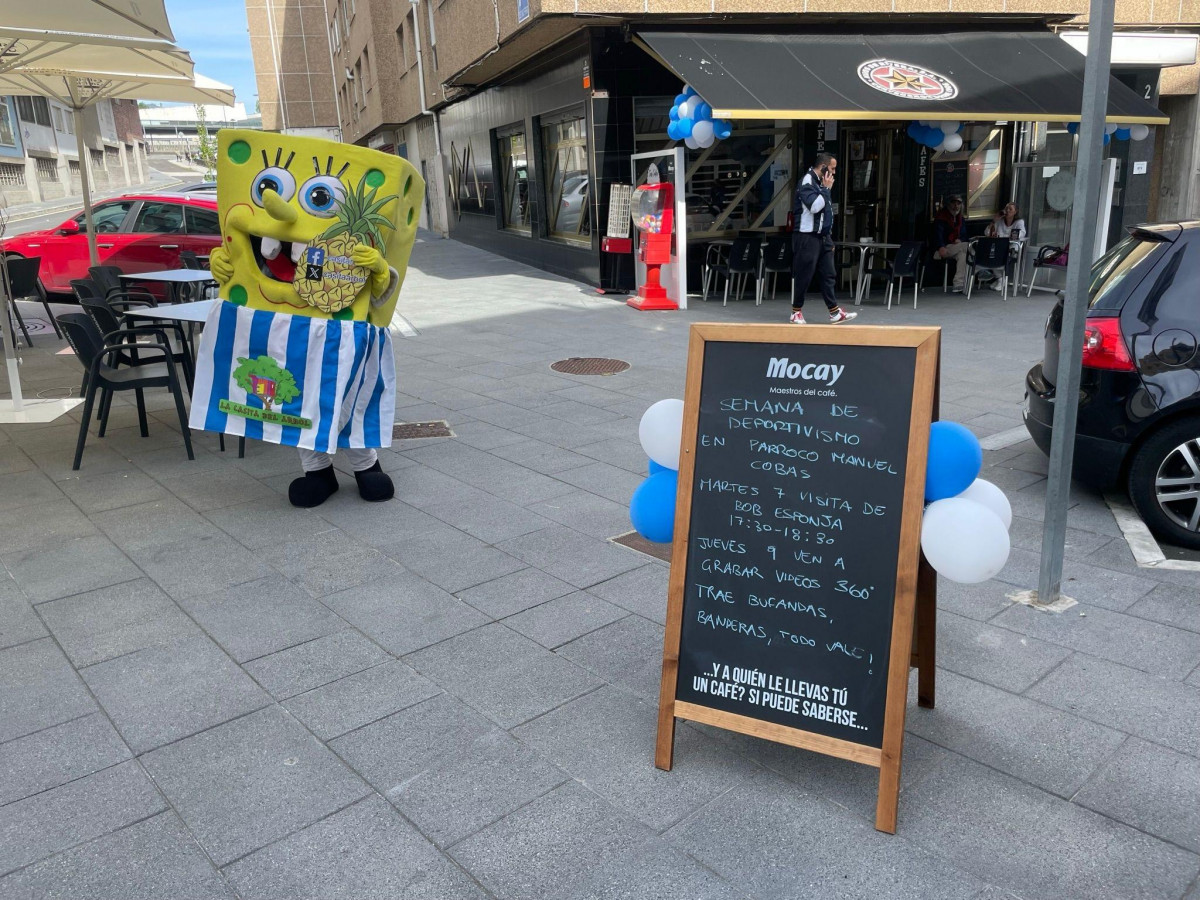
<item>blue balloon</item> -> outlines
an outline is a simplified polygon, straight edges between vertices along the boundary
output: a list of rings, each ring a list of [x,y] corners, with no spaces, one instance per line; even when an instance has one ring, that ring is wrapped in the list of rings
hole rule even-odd
[[[921,127],[918,122],[914,121],[909,123],[905,133],[911,138],[915,140],[918,134],[918,129]]]
[[[678,120],[677,125],[677,130],[680,136],[678,139],[685,139],[691,136],[693,128],[694,122],[691,118],[683,118]]]
[[[931,424],[926,477],[925,498],[929,502],[956,496],[967,488],[977,477],[982,467],[982,451],[979,441],[969,429],[959,423],[948,421],[938,421]]]
[[[678,106],[672,106],[669,112],[669,119],[672,121],[676,121],[680,118]]]
[[[1066,127],[1069,133],[1073,135],[1077,134],[1079,129],[1079,122],[1069,122]]]
[[[652,476],[660,472],[673,472],[676,470],[672,470],[656,462],[651,458],[648,462],[648,474]]]
[[[726,120],[714,120],[714,134],[716,138],[723,140],[729,138],[732,132],[732,126],[730,122]]]
[[[670,139],[678,141],[683,139],[680,133],[679,122],[678,120],[669,122],[667,130],[668,136]]]
[[[684,88],[684,92],[685,97],[697,96],[697,91],[691,86],[689,85]]]
[[[674,105],[678,106],[685,102],[688,98],[688,95],[685,93],[679,93],[674,99]]]
[[[659,543],[669,543],[673,536],[677,487],[677,472],[667,470],[649,476],[634,492],[630,505],[630,519],[636,531],[647,540]]]
[[[1103,145],[1108,146],[1112,139],[1112,135],[1105,133],[1103,136]]]
[[[1118,128],[1114,134],[1118,140],[1126,141],[1130,139],[1130,129],[1124,128]]]
[[[706,102],[701,102],[696,109],[693,118],[697,120],[712,119],[712,106]]]

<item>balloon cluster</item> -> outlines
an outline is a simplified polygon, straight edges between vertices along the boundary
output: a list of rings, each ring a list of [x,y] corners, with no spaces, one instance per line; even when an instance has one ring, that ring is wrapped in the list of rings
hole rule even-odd
[[[1118,140],[1127,140],[1140,141],[1145,139],[1149,134],[1149,127],[1144,124],[1111,124],[1106,124],[1103,139],[1103,143],[1106,147],[1114,137]],[[1077,136],[1079,129],[1079,122],[1069,122],[1066,127],[1069,133]]]
[[[667,129],[668,135],[672,140],[683,140],[690,149],[708,148],[716,141],[728,138],[733,130],[730,121],[713,119],[711,105],[706,102],[689,86],[685,86],[683,92],[677,95],[669,113],[670,122]]]
[[[672,541],[674,528],[679,459],[683,422],[683,400],[665,399],[655,403],[644,413],[639,426],[639,440],[649,459],[649,477],[634,491],[630,506],[630,517],[635,530],[646,539],[654,542],[667,543]]]
[[[982,466],[982,449],[977,439],[964,425],[940,420],[931,425],[925,491],[926,506],[921,528],[921,548],[927,560],[937,572],[950,580],[962,583],[978,583],[994,577],[1006,563],[1010,549],[1009,529],[1012,518],[1011,507],[1001,488],[977,477]]]
[[[929,120],[912,121],[907,130],[908,137],[932,149],[953,152],[960,150],[963,144],[963,139],[960,133],[963,127],[962,123],[955,121],[938,122]]]

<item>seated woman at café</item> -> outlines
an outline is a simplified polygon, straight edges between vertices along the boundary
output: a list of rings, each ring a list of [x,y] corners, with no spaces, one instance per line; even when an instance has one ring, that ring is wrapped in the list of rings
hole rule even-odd
[[[1026,226],[1024,220],[1020,216],[1019,209],[1016,203],[1009,201],[986,228],[985,233],[986,237],[1007,238],[1012,241],[1011,252],[1014,256],[1018,253],[1019,242],[1026,237]],[[993,277],[994,273],[979,273],[991,279],[990,287],[994,290],[1000,290],[1002,285],[1000,279]]]

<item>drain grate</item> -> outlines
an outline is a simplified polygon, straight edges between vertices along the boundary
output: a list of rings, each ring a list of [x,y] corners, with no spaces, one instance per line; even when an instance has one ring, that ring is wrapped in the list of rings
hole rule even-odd
[[[558,361],[551,365],[551,369],[561,373],[579,375],[597,375],[604,376],[616,374],[626,371],[630,368],[630,364],[622,360],[606,358],[571,358]]]
[[[660,560],[670,563],[673,545],[668,543],[655,543],[644,538],[635,531],[632,531],[610,539],[611,541]]]
[[[404,440],[441,437],[455,437],[445,419],[436,421],[405,423],[395,424],[392,433],[393,440]]]

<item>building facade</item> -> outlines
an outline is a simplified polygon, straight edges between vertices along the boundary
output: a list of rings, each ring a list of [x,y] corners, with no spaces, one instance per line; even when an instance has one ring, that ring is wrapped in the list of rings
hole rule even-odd
[[[633,182],[632,154],[669,147],[667,114],[684,81],[638,37],[655,31],[779,33],[812,30],[1044,30],[1086,32],[1087,2],[1080,0],[520,0],[325,0],[325,37],[341,139],[405,155],[422,171],[430,188],[422,226],[557,273],[608,287],[628,287],[633,275],[628,260],[610,260],[601,251],[611,185]],[[961,183],[970,195],[969,212],[981,225],[1009,198],[1044,207],[1042,181],[1057,168],[1073,166],[1076,141],[1062,124],[997,120],[967,123],[962,153],[923,157],[904,136],[905,121],[735,121],[735,139],[720,142],[712,152],[688,152],[687,223],[689,239],[701,242],[747,230],[771,231],[785,227],[793,180],[817,145],[834,147],[846,156],[839,218],[846,240],[867,234],[899,238],[901,229],[932,217],[942,194]],[[1118,42],[1135,49],[1114,62],[1114,77],[1174,119],[1142,141],[1112,141],[1105,153],[1116,161],[1110,236],[1136,221],[1200,216],[1200,152],[1196,148],[1198,66],[1158,55],[1154,41],[1132,41],[1134,33],[1185,37],[1193,48],[1200,29],[1200,1],[1117,0]],[[1041,237],[1046,243],[1065,231],[1067,219],[1046,208]],[[260,92],[280,75],[259,67]],[[305,31],[306,48],[317,41]]]
[[[247,18],[252,56],[257,74],[258,106],[265,130],[340,139],[335,77],[324,0],[247,0]]]

